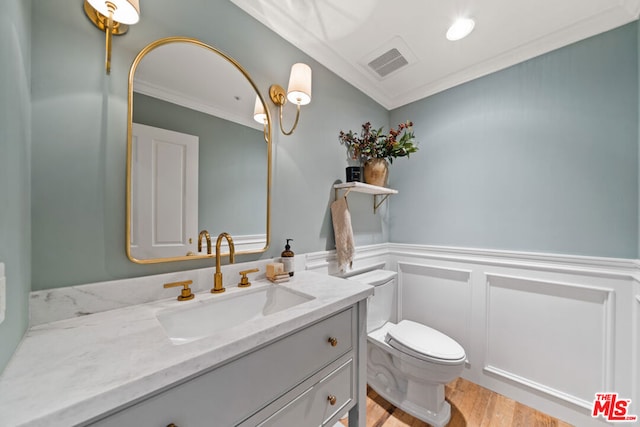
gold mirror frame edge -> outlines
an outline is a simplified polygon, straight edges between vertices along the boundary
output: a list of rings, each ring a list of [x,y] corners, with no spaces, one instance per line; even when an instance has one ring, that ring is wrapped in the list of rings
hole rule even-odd
[[[128,79],[128,102],[127,125],[127,156],[126,197],[126,234],[125,238],[126,254],[129,260],[138,264],[152,264],[170,262],[209,259],[214,258],[216,254],[145,259],[137,259],[131,255],[130,241],[131,235],[131,218],[132,198],[131,189],[132,179],[131,175],[132,163],[132,130],[133,108],[133,80],[137,67],[144,56],[151,51],[163,45],[180,42],[198,45],[220,56],[229,62],[244,75],[254,89],[262,103],[267,117],[267,128],[265,132],[267,147],[267,195],[266,242],[264,248],[255,250],[237,251],[235,255],[257,254],[266,252],[270,247],[271,208],[272,166],[272,123],[270,111],[259,89],[247,71],[236,60],[225,53],[197,39],[188,37],[167,37],[151,42],[138,53],[131,66]]]

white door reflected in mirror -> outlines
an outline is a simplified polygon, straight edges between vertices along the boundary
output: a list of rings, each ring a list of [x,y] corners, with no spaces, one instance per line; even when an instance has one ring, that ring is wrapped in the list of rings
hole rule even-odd
[[[132,130],[132,169],[131,256],[140,259],[185,256],[189,252],[196,252],[198,233],[198,160],[199,137],[149,126],[133,123]]]

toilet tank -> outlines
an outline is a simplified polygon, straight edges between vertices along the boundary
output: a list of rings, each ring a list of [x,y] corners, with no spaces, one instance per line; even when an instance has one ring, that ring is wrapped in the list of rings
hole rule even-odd
[[[368,299],[367,312],[367,333],[382,327],[386,322],[397,322],[397,290],[396,281],[397,273],[392,271],[384,270],[375,270],[365,273],[349,277],[350,280],[356,280],[369,285],[374,286],[374,295]]]

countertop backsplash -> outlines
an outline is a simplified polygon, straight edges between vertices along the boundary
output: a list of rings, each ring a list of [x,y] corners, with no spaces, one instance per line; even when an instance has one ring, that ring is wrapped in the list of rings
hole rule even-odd
[[[200,269],[188,270],[148,276],[129,278],[30,292],[30,326],[34,326],[60,320],[83,316],[106,311],[178,296],[180,290],[163,288],[163,284],[178,281],[192,280],[191,290],[195,293],[205,291],[213,287],[213,279],[215,271],[214,267]],[[279,257],[270,259],[223,265],[222,269],[224,287],[235,287],[240,279],[239,272],[251,268],[259,268],[260,272],[249,275],[250,280],[257,280],[265,278],[266,263],[279,262]],[[305,261],[303,256],[296,256],[296,271],[303,270]]]

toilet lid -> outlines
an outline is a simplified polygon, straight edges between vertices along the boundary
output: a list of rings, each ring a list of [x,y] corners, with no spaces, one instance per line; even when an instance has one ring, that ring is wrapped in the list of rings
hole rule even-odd
[[[434,329],[419,323],[407,320],[402,320],[388,331],[385,340],[388,344],[398,350],[424,360],[460,361],[466,358],[465,352],[461,345],[448,336]]]

